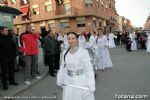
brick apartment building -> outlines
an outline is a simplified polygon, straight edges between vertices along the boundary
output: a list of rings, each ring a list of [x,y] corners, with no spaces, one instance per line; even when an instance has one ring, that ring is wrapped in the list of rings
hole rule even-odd
[[[23,32],[25,29],[25,24],[30,23],[35,30],[40,32],[44,26],[47,30],[51,29],[55,31],[55,32],[59,32],[60,31],[66,33],[64,32],[72,31],[81,32],[85,31],[89,32],[90,31],[97,30],[98,27],[102,27],[105,31],[106,32],[108,32],[116,29],[117,25],[117,22],[115,18],[117,15],[115,7],[115,0],[7,0],[8,6],[14,7],[17,8],[23,12],[22,16],[16,17],[14,19],[14,27],[17,32]]]

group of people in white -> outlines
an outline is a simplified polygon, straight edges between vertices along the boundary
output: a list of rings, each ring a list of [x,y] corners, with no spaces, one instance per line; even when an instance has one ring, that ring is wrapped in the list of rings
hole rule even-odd
[[[147,50],[145,51],[150,52],[150,35],[149,33],[147,40]]]
[[[63,48],[61,63],[60,68],[57,75],[57,85],[61,86],[63,89],[63,99],[61,100],[95,100],[94,93],[95,89],[95,85],[94,68],[96,68],[96,70],[100,70],[104,71],[109,68],[113,66],[109,52],[109,48],[114,48],[116,47],[114,39],[118,37],[112,33],[111,32],[108,36],[104,35],[103,28],[98,28],[97,33],[95,32],[91,35],[88,41],[87,40],[84,35],[85,34],[80,34],[73,32],[69,32],[69,33],[65,35],[59,34],[58,38],[58,42],[59,40],[63,41],[63,43],[61,47]],[[127,37],[129,38],[131,45],[130,49],[133,50],[137,50],[137,43],[136,39],[137,37],[135,33],[136,32],[131,32]],[[147,41],[147,52],[150,52],[150,36],[149,34]],[[92,50],[92,55],[88,50]],[[91,59],[95,59],[94,63]],[[128,39],[127,42],[129,42]]]
[[[135,34],[135,32],[131,32],[129,33],[129,37],[131,40],[131,50],[133,51],[138,49],[138,40],[143,41],[144,39],[145,43],[145,46],[146,52],[150,52],[150,33],[148,36],[146,33],[144,37],[142,33],[141,37],[140,35],[138,39],[136,32]]]

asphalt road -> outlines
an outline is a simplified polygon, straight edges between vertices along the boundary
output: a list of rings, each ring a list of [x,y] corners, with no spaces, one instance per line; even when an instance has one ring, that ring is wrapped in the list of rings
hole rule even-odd
[[[132,100],[125,97],[127,95],[131,97],[135,96],[146,98],[141,100],[145,100],[150,100],[150,54],[145,52],[144,50],[140,50],[131,52],[127,52],[123,47],[119,47],[114,49],[110,49],[110,52],[113,64],[113,68],[106,70],[105,72],[97,71],[96,87],[96,91],[95,94],[96,100]],[[61,100],[62,89],[60,87],[56,86],[56,78],[55,78],[48,75],[47,76],[37,83],[26,90],[16,95],[16,96],[24,98],[30,98],[27,100],[56,100],[51,98],[55,98],[55,92],[57,95],[57,100]],[[118,99],[121,97],[125,98],[127,99]],[[26,100],[24,99],[17,99],[20,100]],[[132,99],[135,100],[139,100],[141,99]],[[35,99],[35,98],[39,98],[40,99]]]

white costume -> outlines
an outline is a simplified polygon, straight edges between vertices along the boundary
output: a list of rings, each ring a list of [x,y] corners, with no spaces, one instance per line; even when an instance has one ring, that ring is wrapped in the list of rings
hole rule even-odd
[[[79,47],[85,48],[85,46],[86,40],[84,35],[80,35],[79,38]]]
[[[64,35],[64,41],[63,46],[64,44],[64,49],[68,49],[69,46],[68,41],[67,35]]]
[[[135,33],[130,33],[130,37],[132,42],[131,45],[131,50],[137,50],[137,44],[135,39],[136,37]]]
[[[110,33],[108,37],[109,39],[109,48],[115,48],[116,46],[114,41],[115,35],[112,33]]]
[[[97,36],[95,35],[96,36],[92,35],[91,34],[89,41],[91,46],[93,46],[96,41]]]
[[[148,35],[147,44],[147,50],[145,51],[150,52],[150,34]]]
[[[102,38],[98,38],[97,42],[95,44],[96,51],[97,61],[97,69],[103,69],[104,70],[106,68],[112,67],[113,66],[112,63],[109,52],[108,48],[104,46],[108,46],[108,40],[105,34],[104,36],[103,34]]]
[[[82,48],[79,48],[77,52],[73,54],[72,55],[69,51],[67,54],[64,62],[64,55],[66,52],[65,50],[63,53],[63,57],[61,65],[57,75],[57,85],[62,86],[63,88],[63,99],[61,100],[95,100],[94,96],[95,86],[95,81],[93,67],[91,63],[89,54],[87,50]],[[65,63],[67,65],[64,67]],[[68,86],[66,86],[62,85],[64,84]],[[76,88],[76,87],[80,87],[81,88]],[[86,88],[88,89],[83,89]],[[69,86],[70,85],[72,86]]]
[[[59,34],[57,40],[60,41],[64,41],[64,39],[63,35]]]

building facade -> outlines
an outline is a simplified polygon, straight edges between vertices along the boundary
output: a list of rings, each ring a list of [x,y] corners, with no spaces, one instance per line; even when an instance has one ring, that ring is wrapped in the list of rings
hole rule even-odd
[[[145,30],[150,30],[150,16],[148,16],[145,24],[144,27]]]
[[[102,27],[105,31],[105,32],[109,32],[115,30],[117,21],[115,18],[117,16],[115,6],[115,0],[7,0],[8,4],[8,6],[11,6],[17,8],[23,12],[22,16],[16,17],[14,19],[14,29],[19,33],[24,31],[27,23],[30,23],[35,30],[40,32],[42,28],[46,28],[46,30],[53,30],[56,32],[61,32],[65,33],[69,31],[81,32],[85,31],[87,32],[96,31],[98,27]]]
[[[132,28],[131,21],[123,16],[118,16],[117,19],[118,24],[117,31],[122,31],[120,32],[125,31],[131,31],[133,27]]]

